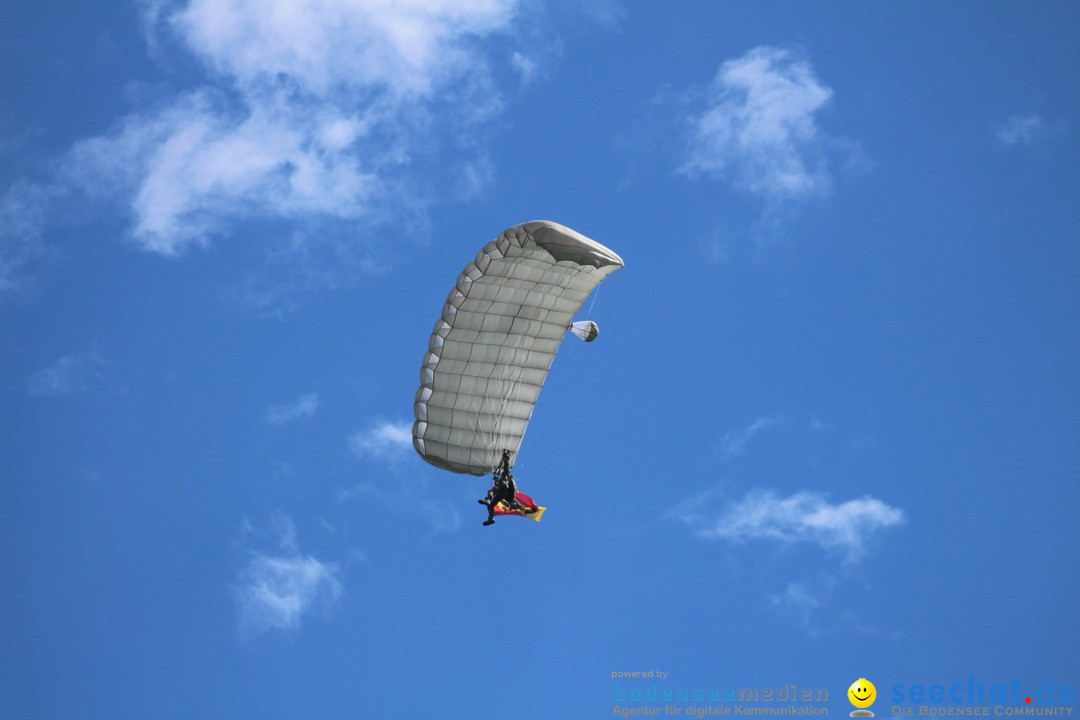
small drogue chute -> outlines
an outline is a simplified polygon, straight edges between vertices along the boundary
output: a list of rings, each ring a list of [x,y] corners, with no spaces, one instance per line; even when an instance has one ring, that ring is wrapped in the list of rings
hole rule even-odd
[[[571,322],[588,296],[610,273],[624,266],[622,259],[610,249],[556,222],[534,221],[511,227],[483,247],[461,273],[436,322],[421,369],[421,382],[414,401],[413,447],[424,460],[445,470],[479,476],[494,472],[505,448],[515,459],[541,389],[559,347],[568,330],[589,343],[598,336],[598,327],[591,321]]]
[[[599,329],[595,322],[590,321],[576,321],[571,324],[570,329],[575,335],[587,343],[591,342],[596,339],[599,333]]]

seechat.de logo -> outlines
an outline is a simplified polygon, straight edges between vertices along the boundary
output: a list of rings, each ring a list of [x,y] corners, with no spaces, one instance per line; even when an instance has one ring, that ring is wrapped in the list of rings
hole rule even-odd
[[[864,678],[860,678],[851,685],[848,690],[848,696],[849,700],[856,709],[850,713],[850,717],[874,717],[874,713],[868,709],[874,702],[876,698],[876,688],[872,683]]]

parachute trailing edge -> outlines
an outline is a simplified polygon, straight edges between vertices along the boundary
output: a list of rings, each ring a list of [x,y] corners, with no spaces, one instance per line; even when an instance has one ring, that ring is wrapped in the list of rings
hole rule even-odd
[[[590,293],[612,272],[624,266],[621,258],[610,249],[556,222],[534,221],[509,228],[483,247],[461,273],[436,322],[421,369],[421,381],[414,403],[413,445],[419,455],[429,463],[453,472],[480,475],[493,472],[505,447],[515,458],[538,396],[559,347],[568,329],[587,342],[594,340],[599,330],[592,321],[571,322]]]

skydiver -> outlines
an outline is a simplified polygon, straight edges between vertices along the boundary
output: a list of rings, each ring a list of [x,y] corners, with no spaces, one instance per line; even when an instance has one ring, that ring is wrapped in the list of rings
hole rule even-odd
[[[484,505],[489,505],[492,499],[495,495],[500,494],[499,488],[503,477],[509,474],[509,468],[510,452],[508,449],[504,449],[499,463],[494,470],[493,479],[493,487],[488,490],[486,498],[477,502]]]
[[[488,519],[482,523],[486,526],[494,523],[494,509],[501,502],[505,502],[510,509],[520,509],[521,507],[516,500],[517,487],[512,474],[509,469],[510,453],[509,449],[504,449],[500,462],[494,472],[492,488],[487,493],[486,498],[477,502],[488,507]]]

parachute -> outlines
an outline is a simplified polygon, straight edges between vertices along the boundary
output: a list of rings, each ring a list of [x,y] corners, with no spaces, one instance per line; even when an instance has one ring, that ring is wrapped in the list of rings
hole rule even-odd
[[[596,286],[612,272],[624,266],[620,257],[608,248],[558,223],[536,220],[512,227],[484,246],[461,273],[434,328],[421,369],[421,383],[414,402],[413,445],[418,454],[429,463],[452,472],[479,475],[490,474],[499,463],[503,448],[516,457],[535,403],[563,338],[569,329],[588,343],[599,332],[592,321],[572,323],[573,317]]]
[[[595,322],[591,321],[579,321],[571,324],[570,329],[575,335],[587,343],[595,340],[599,333],[599,329]]]

